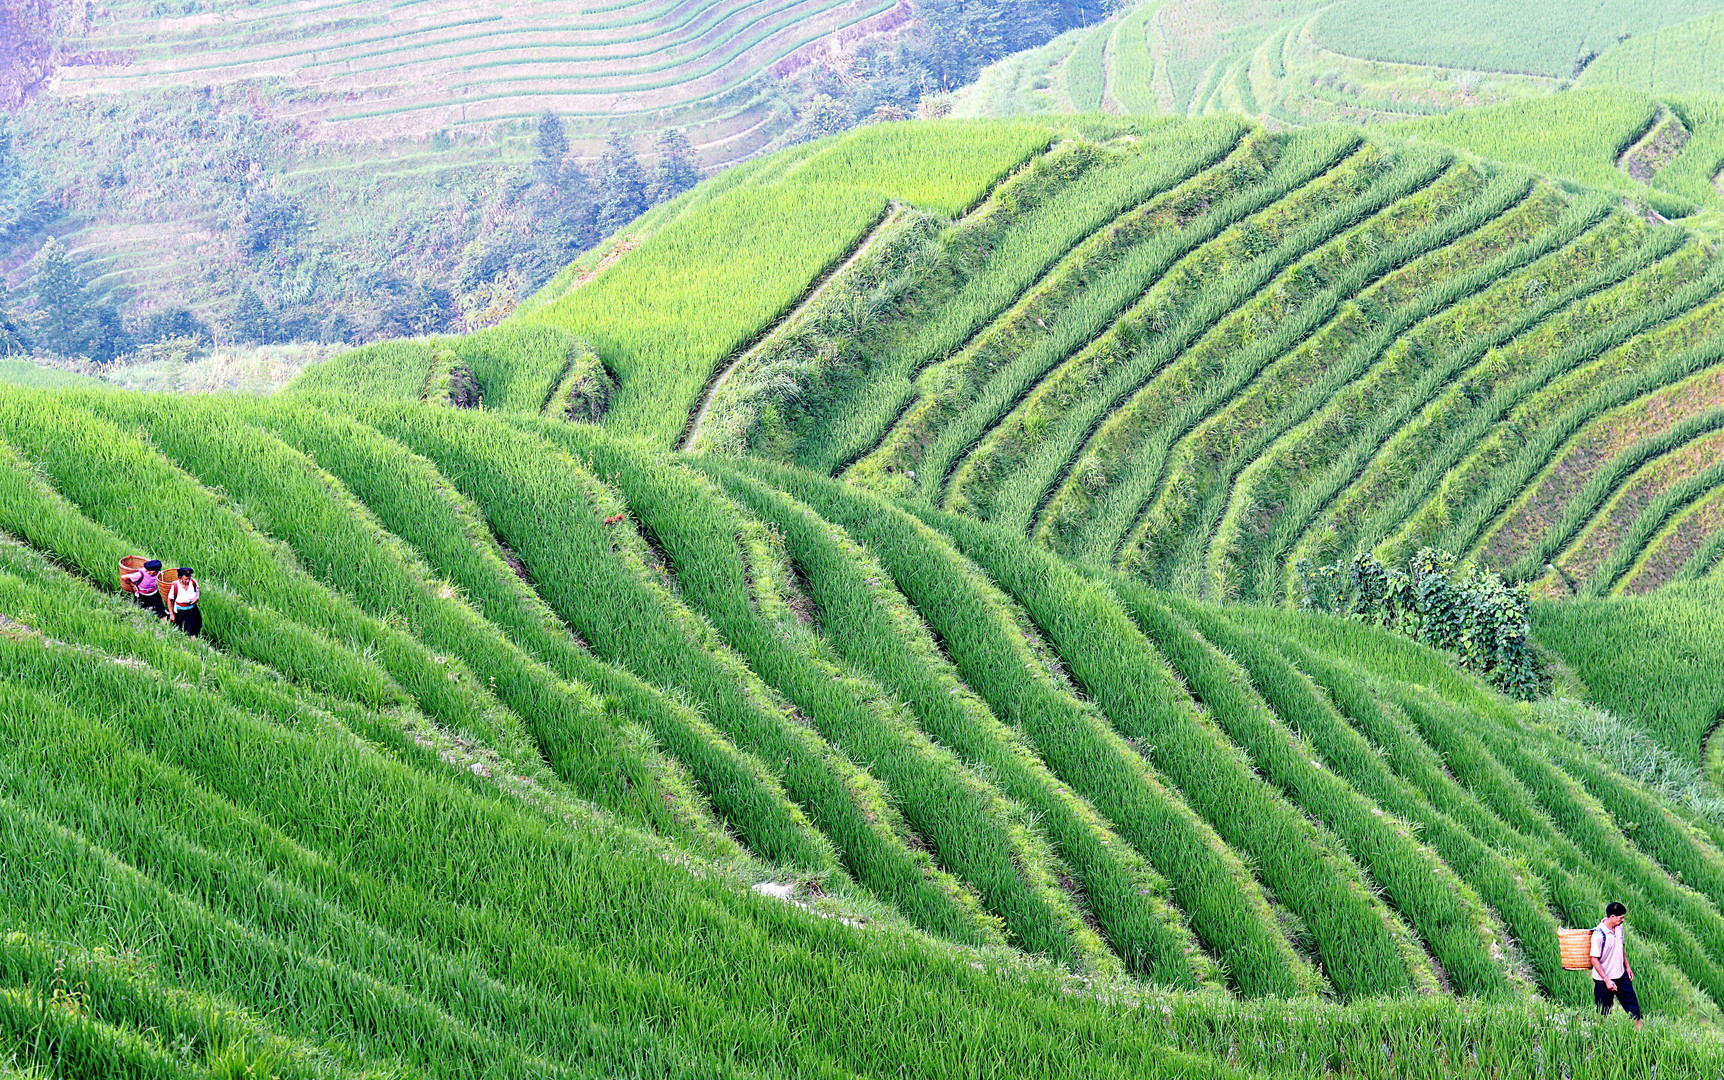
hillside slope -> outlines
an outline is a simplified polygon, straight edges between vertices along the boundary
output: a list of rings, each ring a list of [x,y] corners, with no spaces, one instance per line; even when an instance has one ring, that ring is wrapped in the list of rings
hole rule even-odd
[[[216,341],[357,341],[493,323],[571,258],[709,172],[852,126],[875,115],[912,115],[981,64],[1089,18],[1077,0],[995,0],[956,11],[893,0],[633,0],[584,6],[562,0],[500,7],[463,0],[346,0],[312,5],[230,0],[114,0],[74,5],[27,2],[0,13],[0,280],[45,317],[58,300],[41,289],[48,238],[59,241],[96,298],[114,301],[144,345],[159,340],[151,316],[187,308]],[[132,349],[112,332],[105,346],[39,340],[48,352],[106,360]],[[947,31],[957,22],[968,37],[958,45]]]
[[[1317,1059],[1338,1076],[1532,1077],[1537,1063],[1583,1078],[1646,1062],[1699,1075],[1724,1068],[1724,1043],[1674,1020],[1717,1016],[1724,980],[1724,831],[1572,745],[1552,718],[1489,692],[1435,653],[1361,626],[1315,615],[1208,607],[1074,568],[998,528],[928,509],[913,513],[832,479],[778,466],[662,455],[565,421],[412,402],[338,411],[297,403],[0,387],[0,591],[8,615],[0,639],[0,851],[41,872],[5,878],[0,1017],[12,1061],[84,1075],[175,1075],[262,1060],[273,1075],[956,1075],[1205,1077],[1305,1075]],[[1586,977],[1559,969],[1555,927],[1591,922],[1611,897],[1634,910],[1641,997],[1664,1019],[1630,1046],[1625,1025],[1585,1025],[1559,1007],[1589,1002]],[[113,596],[119,557],[141,549],[193,564],[203,582],[208,642],[189,641]]]
[[[1424,146],[1380,143],[1351,128],[1321,127],[1276,134],[1220,116],[1195,122],[1106,120],[884,125],[787,155],[668,207],[655,238],[598,269],[574,267],[508,327],[453,347],[496,356],[469,360],[491,409],[553,413],[577,333],[616,381],[605,426],[670,446],[792,462],[889,495],[994,522],[1062,554],[1192,596],[1292,602],[1297,566],[1442,547],[1535,584],[1541,596],[1631,594],[1724,571],[1724,477],[1715,466],[1724,398],[1724,267],[1714,241],[1624,210],[1618,200]],[[423,396],[434,343],[359,351],[307,374],[299,390],[325,399]],[[537,335],[543,352],[501,347],[508,335]]]
[[[1724,121],[1718,103],[1724,92],[1713,43],[1724,15],[1713,2],[1576,5],[1558,1],[1444,0],[1434,3],[1321,3],[1305,0],[1268,4],[1234,0],[1145,0],[1095,28],[1072,32],[1047,46],[1014,54],[992,65],[958,95],[954,115],[1001,118],[1049,112],[1197,116],[1225,111],[1278,124],[1345,122],[1410,125],[1405,133],[1650,201],[1669,217],[1687,213],[1693,206],[1724,208]]]

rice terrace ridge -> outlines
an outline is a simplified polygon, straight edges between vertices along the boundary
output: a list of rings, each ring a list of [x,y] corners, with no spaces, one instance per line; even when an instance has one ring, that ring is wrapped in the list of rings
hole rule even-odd
[[[1102,9],[932,3],[609,5],[164,3],[97,5],[69,24],[1,7],[54,73],[13,111],[0,173],[16,255],[0,328],[0,1078],[989,1077],[1184,1080],[1655,1080],[1724,1077],[1724,201],[1710,10],[1694,5],[1165,1]],[[335,162],[424,135],[422,164],[327,177],[321,204],[260,150],[235,223],[208,201],[209,236],[273,221],[286,231],[234,262],[192,229],[162,228],[122,288],[93,276],[66,209],[139,203],[167,160],[215,162],[286,115]],[[91,203],[42,139],[101,98],[113,183]],[[436,323],[402,314],[500,234],[520,238],[467,317]],[[292,333],[291,287],[342,268],[347,336]],[[503,178],[486,233],[425,212],[469,166]],[[703,156],[697,175],[635,159],[632,129],[681,160],[671,113]],[[146,108],[182,93],[205,103],[152,128]],[[331,215],[342,199],[373,200],[357,233]],[[376,226],[406,246],[348,242]]]

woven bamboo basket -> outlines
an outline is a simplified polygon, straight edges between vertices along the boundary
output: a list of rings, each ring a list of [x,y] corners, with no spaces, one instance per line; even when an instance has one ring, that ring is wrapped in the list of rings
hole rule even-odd
[[[1563,969],[1579,971],[1591,969],[1591,940],[1593,931],[1589,929],[1572,929],[1565,928],[1557,930]]]
[[[144,556],[138,555],[123,557],[119,563],[123,575],[142,569],[147,561]],[[130,594],[135,592],[135,588],[132,582],[126,580],[122,577],[120,585],[123,592]]]

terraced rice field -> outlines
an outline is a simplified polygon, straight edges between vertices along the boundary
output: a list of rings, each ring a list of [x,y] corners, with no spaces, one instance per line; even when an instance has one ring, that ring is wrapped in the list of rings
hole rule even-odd
[[[76,48],[111,61],[65,68],[54,89],[61,94],[113,94],[248,80],[277,80],[275,115],[301,123],[314,139],[341,142],[388,140],[536,116],[546,109],[574,118],[594,118],[600,137],[605,127],[663,127],[669,109],[719,161],[734,160],[722,143],[762,121],[757,111],[738,113],[733,91],[762,73],[795,63],[798,52],[816,43],[880,30],[907,15],[893,0],[696,0],[684,3],[627,3],[593,6],[553,2],[522,8],[482,8],[457,0],[416,0],[410,4],[351,0],[323,4],[273,3],[164,18],[159,5],[111,4]]]
[[[1065,556],[1192,596],[1289,604],[1295,565],[1343,561],[1362,551],[1398,558],[1428,545],[1472,555],[1549,595],[1635,593],[1706,572],[1717,562],[1715,442],[1724,383],[1724,261],[1706,238],[1626,212],[1611,195],[1570,192],[1526,172],[1466,162],[1437,147],[1382,144],[1351,128],[1319,127],[1279,135],[1217,118],[1072,128],[969,124],[918,136],[918,149],[962,137],[976,170],[943,204],[878,174],[900,208],[882,219],[883,195],[870,196],[851,219],[818,226],[836,273],[811,292],[812,269],[772,287],[787,306],[743,319],[732,303],[689,321],[723,330],[711,340],[641,352],[626,307],[631,272],[676,275],[635,251],[607,272],[609,292],[576,292],[526,320],[581,332],[620,378],[609,426],[671,445],[791,461],[889,496],[995,523]],[[775,186],[821,175],[817,156],[757,190],[741,184],[727,198],[778,198]],[[692,237],[722,220],[717,201],[676,221]],[[978,153],[986,130],[999,130],[997,157]],[[986,196],[988,180],[1029,157]],[[893,139],[886,127],[858,139]],[[720,370],[723,385],[697,393]]]
[[[1724,123],[1713,43],[1724,18],[1710,3],[1580,7],[1556,2],[1517,6],[1496,0],[1446,0],[1441,5],[1291,2],[1267,4],[1249,0],[1146,0],[1108,21],[1113,34],[1102,48],[1101,32],[1068,38],[1064,48],[1039,50],[1003,60],[958,97],[960,116],[1001,117],[1048,111],[1199,116],[1223,111],[1282,124],[1341,122],[1397,124],[1396,135],[1442,143],[1646,200],[1667,216],[1684,216],[1696,207],[1724,208],[1716,180],[1724,168]],[[1569,70],[1589,51],[1596,55],[1581,72]]]
[[[1084,572],[1006,530],[770,463],[669,455],[537,412],[542,370],[497,363],[503,356],[572,357],[573,339],[548,332],[465,345],[484,410],[391,397],[392,376],[448,363],[429,342],[371,348],[373,394],[313,384],[270,402],[0,387],[0,670],[0,798],[8,810],[0,851],[43,872],[7,878],[0,1005],[13,1063],[91,1075],[122,1069],[188,1077],[235,1060],[282,1076],[651,1070],[662,1075],[958,1075],[1242,1077],[1293,1075],[1316,1056],[1342,1077],[1533,1077],[1528,1043],[1576,1077],[1646,1064],[1715,1072],[1724,1048],[1677,1019],[1717,1016],[1724,986],[1724,832],[1630,780],[1424,648],[1327,616],[1196,604],[1108,572]],[[1623,1028],[1578,1022],[1589,987],[1557,962],[1556,927],[1590,922],[1612,897],[1635,911],[1637,986],[1663,1021],[1631,1046]],[[114,596],[118,556],[141,549],[193,564],[203,582],[208,642],[187,640]],[[971,1031],[958,1057],[941,1052],[952,1023]]]

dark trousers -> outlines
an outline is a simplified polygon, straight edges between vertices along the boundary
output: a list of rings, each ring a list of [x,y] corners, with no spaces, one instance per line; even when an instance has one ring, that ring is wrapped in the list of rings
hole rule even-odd
[[[198,637],[201,631],[202,620],[199,608],[195,606],[184,610],[177,611],[174,616],[175,624],[190,637]]]
[[[146,610],[159,617],[166,617],[167,613],[160,592],[146,594],[137,594],[135,598],[137,603]]]
[[[1609,990],[1605,982],[1594,979],[1595,1002],[1601,1014],[1608,1015],[1614,1001],[1619,1001],[1627,1013],[1636,1020],[1641,1019],[1642,1014],[1630,978],[1624,977],[1614,980],[1618,989],[1614,991]]]

